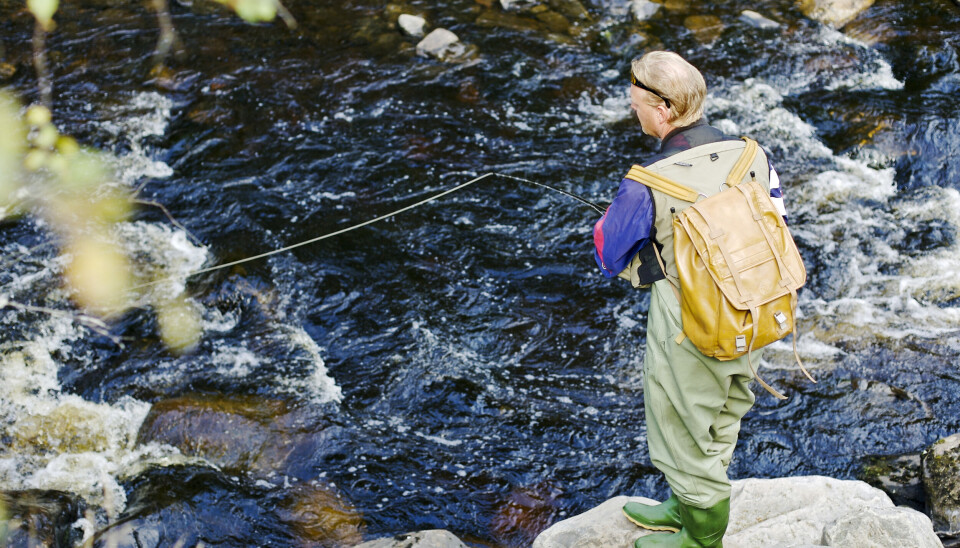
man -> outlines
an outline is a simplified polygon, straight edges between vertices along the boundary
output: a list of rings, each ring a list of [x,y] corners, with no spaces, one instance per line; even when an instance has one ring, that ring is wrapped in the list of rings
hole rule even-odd
[[[674,259],[672,218],[689,204],[671,198],[636,181],[624,178],[614,200],[594,228],[595,258],[606,278],[621,274],[637,254],[661,246],[662,274],[659,267],[652,284],[644,368],[644,399],[650,460],[666,477],[673,493],[668,500],[654,507],[630,502],[622,509],[627,518],[642,528],[665,532],[641,537],[634,543],[636,548],[660,546],[695,547],[719,547],[729,519],[730,484],[726,473],[736,444],[741,420],[756,400],[749,386],[754,376],[747,356],[724,362],[704,355],[682,334],[678,273]],[[738,148],[728,142],[739,140],[706,124],[702,117],[707,88],[700,72],[676,53],[655,51],[633,61],[631,71],[630,103],[643,132],[661,140],[660,152],[643,166],[688,165],[684,160],[709,162],[718,156],[708,152],[714,148]],[[780,214],[785,216],[778,177],[761,149],[753,166],[756,179],[770,189],[771,196]],[[676,180],[707,196],[719,191],[729,172],[717,171],[714,180]],[[696,148],[704,146],[702,159]]]

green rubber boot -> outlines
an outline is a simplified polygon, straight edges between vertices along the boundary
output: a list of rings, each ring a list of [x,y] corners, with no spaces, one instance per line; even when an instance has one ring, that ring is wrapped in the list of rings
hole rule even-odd
[[[679,499],[672,494],[667,500],[657,505],[648,505],[635,502],[628,502],[623,506],[622,511],[629,521],[643,528],[656,531],[679,532],[681,525],[679,509]]]
[[[680,532],[649,535],[637,539],[634,544],[634,548],[722,548],[722,538],[726,530],[729,519],[729,498],[707,509],[700,509],[680,503],[679,508],[681,527]]]

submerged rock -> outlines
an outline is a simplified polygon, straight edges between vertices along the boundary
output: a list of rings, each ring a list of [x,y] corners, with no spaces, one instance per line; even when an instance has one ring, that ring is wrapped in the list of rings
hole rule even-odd
[[[923,484],[927,494],[927,508],[937,531],[948,532],[960,532],[960,434],[955,434],[940,440],[921,454]]]
[[[873,5],[874,0],[799,0],[799,6],[804,15],[818,21],[838,28],[843,26],[855,18],[863,11]]]
[[[276,418],[287,412],[284,402],[250,398],[225,398],[181,397],[155,403],[141,426],[138,436],[138,443],[158,442],[177,447],[184,455],[201,457],[223,469],[234,472],[253,472],[260,476],[283,467],[287,455],[292,450],[283,432],[275,424]]]
[[[6,533],[0,539],[4,546],[14,547],[51,546],[74,546],[79,544],[83,535],[83,530],[73,525],[80,525],[79,521],[84,515],[86,506],[82,499],[74,495],[60,491],[27,490],[23,491],[0,492],[0,534]]]
[[[398,535],[366,542],[358,545],[353,548],[466,548],[466,546],[458,537],[446,530],[426,530],[417,532]]]
[[[684,26],[693,34],[695,39],[702,44],[711,44],[721,35],[725,27],[719,17],[708,15],[692,15],[684,19]]]
[[[740,15],[740,19],[745,21],[755,27],[761,29],[775,29],[780,27],[780,24],[752,10],[743,10]]]
[[[298,486],[289,492],[279,512],[281,519],[292,527],[299,537],[322,546],[352,546],[362,541],[365,525],[361,514],[354,506],[342,498],[332,486],[312,483]]]

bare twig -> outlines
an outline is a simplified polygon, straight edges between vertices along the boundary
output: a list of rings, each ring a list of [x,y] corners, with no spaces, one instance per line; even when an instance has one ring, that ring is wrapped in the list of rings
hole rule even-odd
[[[160,31],[160,35],[154,55],[154,65],[158,66],[163,64],[171,49],[177,41],[177,37],[170,14],[167,0],[152,0],[153,7],[157,14]]]
[[[289,10],[284,6],[280,0],[276,0],[276,6],[278,15],[282,19],[289,29],[294,29],[297,27],[297,23],[295,19]]]
[[[7,307],[15,308],[21,310],[44,313],[49,315],[66,317],[109,339],[120,348],[125,348],[120,338],[110,333],[108,325],[98,318],[85,314],[38,306],[30,305],[9,300],[6,296],[0,295],[0,308]]]
[[[49,109],[52,107],[52,85],[47,64],[45,45],[46,32],[40,23],[36,21],[33,38],[33,61],[38,80],[38,86],[41,100],[41,104]]]

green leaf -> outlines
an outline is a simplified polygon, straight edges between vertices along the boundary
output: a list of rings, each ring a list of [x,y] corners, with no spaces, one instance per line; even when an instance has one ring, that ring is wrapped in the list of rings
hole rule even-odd
[[[27,7],[45,30],[52,30],[53,24],[52,19],[58,8],[59,0],[27,0]]]

